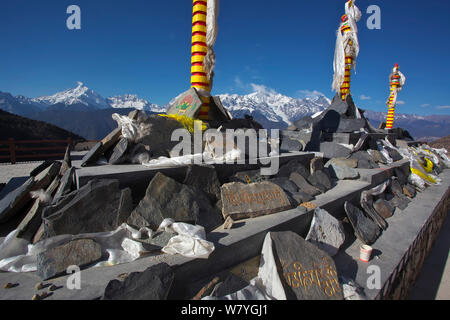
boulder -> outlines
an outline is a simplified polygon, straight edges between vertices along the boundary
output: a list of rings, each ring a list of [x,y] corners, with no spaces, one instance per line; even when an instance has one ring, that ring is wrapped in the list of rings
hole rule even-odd
[[[72,192],[66,196],[61,198],[56,204],[46,207],[43,211],[42,217],[45,225],[45,235],[48,237],[65,234],[70,234],[74,235],[84,233],[90,233],[112,231],[117,228],[118,212],[119,204],[121,193],[118,180],[101,180],[95,179],[90,181],[78,190]]]
[[[170,178],[159,172],[158,172],[148,185],[145,196],[131,214],[127,221],[128,224],[138,227],[149,227],[155,231],[165,218],[171,218],[175,221],[196,224],[203,226],[207,232],[223,223],[221,218],[212,207],[208,198],[201,191],[193,189]]]
[[[212,203],[216,203],[220,198],[220,187],[221,185],[216,172],[214,166],[209,166],[205,165],[203,166],[193,165],[188,167],[186,175],[183,184],[187,185],[200,190],[207,195],[211,202]]]
[[[317,208],[314,212],[313,218],[310,229],[305,239],[315,245],[322,250],[332,257],[337,254],[341,246],[345,240],[345,232],[342,223],[323,209]]]
[[[350,203],[351,202],[345,201],[344,207],[346,214],[355,232],[355,235],[364,243],[368,245],[373,244],[380,235],[381,231],[377,224],[371,219],[365,216],[365,215],[361,210]]]
[[[101,246],[93,240],[89,239],[81,239],[68,242],[69,243],[47,250],[37,255],[37,275],[44,280],[52,278],[59,275],[66,274],[67,267],[75,265],[81,268],[96,262],[102,258]]]
[[[298,235],[290,231],[285,232],[271,232],[272,248],[280,279],[282,282],[288,300],[343,300],[343,291],[338,279],[337,269],[333,260],[329,255],[312,244],[306,241]]]
[[[225,184],[221,187],[222,213],[225,220],[229,215],[233,220],[237,220],[257,217],[287,210],[293,208],[288,197],[281,187],[271,182],[261,182],[252,184],[234,183]]]
[[[166,300],[171,289],[174,278],[174,273],[169,265],[165,263],[161,263],[150,267],[142,272],[134,272],[130,274],[122,281],[116,279],[109,282],[105,289],[103,300]]]

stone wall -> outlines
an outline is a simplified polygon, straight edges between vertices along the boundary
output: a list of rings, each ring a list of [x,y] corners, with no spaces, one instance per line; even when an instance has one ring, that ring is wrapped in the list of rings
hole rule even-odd
[[[448,189],[445,195],[435,208],[432,214],[406,253],[397,267],[386,282],[376,298],[378,300],[398,300],[407,299],[422,269],[424,262],[431,250],[447,217],[450,206],[450,189]]]

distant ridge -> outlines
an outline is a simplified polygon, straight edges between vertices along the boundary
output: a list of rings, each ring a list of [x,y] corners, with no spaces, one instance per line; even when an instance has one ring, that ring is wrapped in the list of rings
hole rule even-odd
[[[33,120],[4,111],[0,109],[0,140],[6,140],[13,137],[16,140],[63,140],[70,137],[73,140],[82,141],[86,140],[80,136],[51,124],[45,122]]]

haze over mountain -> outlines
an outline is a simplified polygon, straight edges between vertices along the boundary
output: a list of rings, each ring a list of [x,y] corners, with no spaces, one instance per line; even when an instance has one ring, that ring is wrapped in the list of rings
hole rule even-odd
[[[98,140],[102,138],[118,125],[110,117],[114,113],[126,114],[133,109],[143,110],[149,113],[158,113],[165,112],[167,106],[159,106],[132,94],[104,98],[93,90],[85,86],[82,82],[78,82],[76,87],[50,96],[34,98],[29,98],[22,96],[15,97],[8,93],[0,92],[0,109],[33,119],[48,122],[75,133],[88,139]],[[235,118],[241,118],[247,114],[251,115],[267,129],[273,128],[284,129],[293,122],[305,116],[310,116],[327,108],[332,101],[320,93],[301,99],[286,96],[261,86],[255,86],[255,92],[247,95],[225,94],[219,95],[223,104]],[[421,116],[410,114],[397,114],[395,124],[409,131],[416,138],[426,138],[430,140],[449,135],[450,131],[450,116],[445,115],[429,116]],[[365,115],[376,126],[386,119],[386,113],[367,110]]]

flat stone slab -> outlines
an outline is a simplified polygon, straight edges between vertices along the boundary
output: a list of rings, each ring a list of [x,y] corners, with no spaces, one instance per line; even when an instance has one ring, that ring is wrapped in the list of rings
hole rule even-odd
[[[80,268],[98,261],[102,257],[101,246],[91,239],[81,239],[72,241],[64,245],[51,249],[39,254],[37,258],[37,274],[44,280],[46,280],[61,274],[66,273],[67,268],[74,265],[80,267]]]
[[[292,206],[286,194],[280,186],[270,182],[262,182],[253,184],[233,183],[224,184],[221,188],[222,212],[224,219],[230,216],[233,220],[237,220],[257,217],[262,215],[266,215],[290,209]]]

